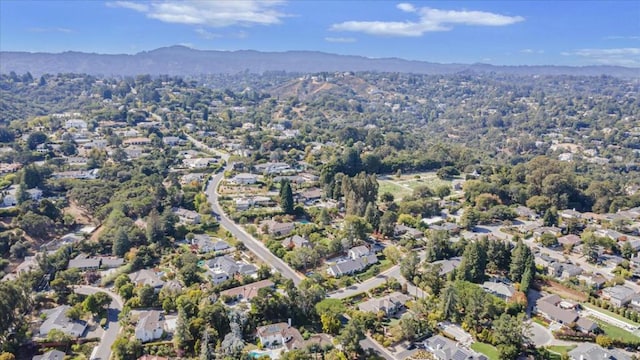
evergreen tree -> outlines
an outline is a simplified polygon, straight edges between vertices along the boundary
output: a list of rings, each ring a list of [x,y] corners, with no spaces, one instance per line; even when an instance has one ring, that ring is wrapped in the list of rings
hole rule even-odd
[[[127,233],[124,228],[119,228],[117,231],[113,242],[112,251],[115,256],[122,256],[130,250],[131,244]]]
[[[511,259],[511,263],[509,269],[509,275],[510,279],[514,282],[521,282],[524,273],[527,268],[533,266],[533,256],[529,247],[523,242],[519,240],[514,249],[512,253]]]
[[[280,185],[280,204],[282,209],[285,213],[290,215],[294,213],[294,207],[293,194],[290,182],[287,180],[282,180]]]
[[[379,212],[375,203],[369,202],[367,205],[364,216],[368,223],[371,225],[372,229],[378,229],[380,222],[380,216]]]
[[[459,280],[464,280],[476,283],[483,282],[487,263],[486,252],[479,242],[475,241],[467,244],[463,253],[462,260],[459,267],[457,276]]]
[[[212,354],[210,346],[210,342],[209,329],[205,328],[203,332],[203,336],[201,340],[200,345],[201,346],[200,351],[199,360],[213,360],[214,358],[213,354]]]
[[[555,207],[553,207],[546,210],[543,216],[543,225],[546,226],[557,226],[558,224],[558,216],[557,211]]]

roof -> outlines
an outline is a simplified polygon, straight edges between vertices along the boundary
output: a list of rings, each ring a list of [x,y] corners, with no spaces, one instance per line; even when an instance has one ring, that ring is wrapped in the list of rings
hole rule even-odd
[[[259,290],[263,288],[272,287],[276,284],[269,280],[261,280],[253,283],[240,286],[233,288],[220,292],[220,296],[226,295],[232,297],[240,297],[243,299],[250,300],[258,295]]]
[[[598,324],[593,321],[587,318],[581,317],[576,321],[576,323],[578,327],[588,331],[592,331],[598,328]]]
[[[509,298],[513,296],[515,292],[515,288],[511,285],[508,285],[501,282],[487,281],[482,284],[482,288],[486,291],[493,294],[504,297],[505,298]]]
[[[156,272],[149,269],[142,269],[133,273],[129,274],[129,277],[133,283],[140,286],[149,285],[153,287],[160,287],[164,285],[164,281],[162,281]]]
[[[369,312],[377,312],[381,310],[384,311],[401,306],[405,306],[403,305],[412,298],[408,296],[399,292],[394,292],[390,294],[380,298],[374,298],[367,301],[359,304],[359,310]]]
[[[360,258],[358,257],[362,257],[368,255],[370,251],[369,250],[366,246],[356,246],[358,247],[354,247],[349,250],[350,253],[353,252],[354,256]]]
[[[426,349],[435,355],[437,359],[442,360],[484,360],[488,359],[484,355],[478,354],[469,349],[458,347],[458,343],[440,335],[436,335],[424,341]]]
[[[33,357],[32,360],[63,360],[65,355],[67,355],[63,352],[58,350],[50,350],[42,355],[36,356]]]
[[[51,330],[56,329],[73,336],[81,336],[84,332],[86,325],[84,322],[76,321],[71,321],[66,314],[71,307],[68,305],[62,305],[43,312],[47,317],[40,327],[39,331],[41,336],[46,336]]]
[[[294,235],[292,236],[284,239],[282,243],[283,247],[298,247],[311,246],[310,241],[298,235]]]
[[[627,299],[631,297],[637,293],[632,289],[628,287],[620,285],[616,285],[616,286],[608,288],[603,289],[602,292],[611,298],[618,299]]]
[[[581,360],[629,360],[632,358],[617,350],[613,349],[605,349],[600,346],[596,344],[590,343],[581,343],[574,349],[568,352],[569,358],[576,360],[580,359]]]
[[[136,359],[139,360],[169,360],[168,358],[155,355],[150,355],[146,354]]]
[[[561,308],[550,302],[544,301],[545,297],[537,301],[536,306],[538,312],[544,313],[550,320],[557,321],[567,324],[574,322],[578,319],[578,313],[572,310],[566,310]]]
[[[576,245],[581,243],[582,242],[581,238],[576,235],[572,234],[569,234],[558,238],[558,243],[562,244],[563,245]]]
[[[158,328],[162,328],[161,319],[160,321],[161,316],[160,311],[154,310],[149,311],[141,312],[138,322],[136,326],[136,330],[140,330],[153,331]]]
[[[461,257],[453,257],[453,258],[436,261],[432,263],[432,264],[441,266],[440,275],[445,275],[449,273],[455,269],[460,265],[461,261]]]

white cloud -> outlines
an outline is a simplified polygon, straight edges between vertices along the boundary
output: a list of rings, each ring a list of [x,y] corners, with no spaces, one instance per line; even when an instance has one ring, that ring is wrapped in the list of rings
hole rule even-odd
[[[357,41],[355,38],[347,37],[325,37],[324,40],[328,42],[337,43],[353,43]]]
[[[416,13],[419,17],[418,21],[348,21],[332,25],[329,30],[340,31],[360,32],[372,35],[418,37],[428,32],[443,31],[448,31],[452,29],[454,25],[489,26],[505,26],[526,20],[520,16],[509,16],[482,11],[456,10],[443,10],[426,7],[420,8],[415,8],[412,4],[404,3],[400,3],[396,7],[403,12]]]
[[[196,28],[195,31],[197,33],[203,38],[209,40],[222,37],[222,35],[205,30],[207,29],[201,28]]]
[[[48,28],[38,27],[32,27],[27,30],[31,32],[42,33],[50,33],[54,32],[67,33],[71,33],[74,31],[72,30],[67,28],[57,27]]]
[[[244,26],[261,25],[271,25],[280,23],[282,18],[288,16],[276,9],[284,2],[277,0],[258,1],[254,0],[213,1],[191,0],[180,1],[173,0],[164,0],[155,2],[142,3],[127,1],[118,1],[107,3],[111,7],[122,7],[143,13],[148,17],[165,22],[214,27],[224,27],[236,25]]]
[[[640,36],[607,36],[603,38],[605,39],[608,40],[640,40]]]
[[[520,53],[527,54],[544,54],[544,50],[537,50],[526,48],[528,49],[524,49],[520,50]]]
[[[609,48],[607,49],[580,49],[568,52],[562,52],[561,55],[566,56],[578,56],[592,61],[599,64],[608,65],[631,66],[640,66],[640,48]]]

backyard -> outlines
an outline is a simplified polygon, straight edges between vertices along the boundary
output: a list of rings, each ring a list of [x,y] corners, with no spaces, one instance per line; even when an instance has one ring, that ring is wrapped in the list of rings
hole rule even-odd
[[[490,359],[488,360],[498,360],[499,358],[499,354],[497,348],[489,344],[480,342],[476,342],[471,345],[471,349],[477,352],[481,353],[485,355]]]
[[[395,176],[385,176],[378,179],[379,187],[379,194],[382,194],[386,192],[393,194],[395,199],[401,199],[412,194],[414,189],[421,186],[427,186],[433,190],[444,185],[451,186],[451,181],[439,179],[435,172],[422,172],[424,173],[407,174],[399,177]]]

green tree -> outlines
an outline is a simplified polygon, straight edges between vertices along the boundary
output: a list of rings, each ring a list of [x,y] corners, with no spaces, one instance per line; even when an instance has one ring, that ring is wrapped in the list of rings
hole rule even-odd
[[[379,211],[376,206],[374,202],[369,202],[367,205],[365,212],[364,217],[373,229],[378,229],[380,224],[380,215]]]
[[[131,243],[128,234],[124,228],[119,228],[116,233],[113,243],[112,251],[115,256],[123,256],[129,251],[131,247]]]
[[[294,205],[293,194],[290,182],[287,180],[282,180],[280,186],[280,204],[283,211],[287,214],[294,214]]]
[[[500,344],[499,351],[501,354],[501,359],[514,359],[521,351],[521,349],[525,341],[528,330],[523,313],[521,313],[517,316],[513,316],[506,313],[503,313],[498,319],[493,322],[494,335],[495,343]]]
[[[418,274],[418,267],[420,260],[416,252],[411,252],[400,261],[400,270],[401,274],[407,281],[412,282],[414,281],[414,277]]]
[[[551,207],[546,210],[543,216],[543,225],[546,226],[557,226],[558,224],[558,216],[557,211],[555,207]]]
[[[353,319],[345,326],[344,326],[340,334],[337,338],[338,342],[342,345],[344,351],[352,358],[356,356],[361,353],[362,349],[360,343],[361,340],[364,339],[364,324],[357,319]]]
[[[519,240],[516,245],[512,253],[511,259],[511,263],[509,269],[509,277],[512,281],[516,282],[520,282],[527,266],[532,266],[533,258],[530,248],[521,240]]]
[[[467,244],[463,253],[462,260],[458,269],[457,275],[458,279],[478,283],[482,282],[484,280],[487,261],[485,248],[478,242],[471,242]]]
[[[395,226],[398,219],[398,215],[395,211],[386,210],[381,217],[379,226],[379,230],[381,234],[387,237],[392,237],[394,234]]]

